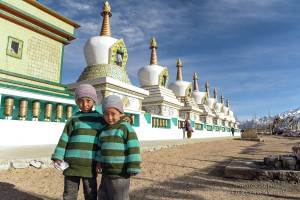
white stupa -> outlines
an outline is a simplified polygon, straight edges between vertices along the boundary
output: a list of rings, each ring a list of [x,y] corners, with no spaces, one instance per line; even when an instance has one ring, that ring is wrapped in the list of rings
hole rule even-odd
[[[111,9],[108,3],[109,2],[105,2],[101,14],[103,17],[103,21],[100,36],[95,36],[88,39],[84,47],[84,54],[87,66],[82,73],[77,81],[77,82],[102,77],[109,77],[131,85],[131,83],[125,70],[125,68],[128,57],[126,46],[122,38],[119,40],[111,36],[110,21],[110,17],[112,16]]]
[[[223,112],[223,104],[218,102],[217,91],[216,87],[215,89],[214,87],[214,95],[215,103],[212,109],[212,111],[214,114],[215,115],[213,119],[213,123],[216,125],[215,130],[220,130],[220,127],[223,126],[223,121],[225,118],[225,116]]]
[[[179,117],[179,108],[183,107],[183,103],[179,102],[174,94],[170,89],[166,88],[167,83],[168,85],[169,76],[167,67],[163,67],[158,65],[157,56],[156,52],[157,46],[155,38],[152,38],[150,47],[151,51],[150,64],[141,68],[138,72],[138,76],[140,84],[142,88],[149,91],[149,95],[144,99],[142,103],[143,105],[143,109],[148,113],[164,116],[171,117]]]
[[[193,78],[194,82],[194,89],[192,93],[192,96],[195,100],[198,105],[205,104],[206,102],[207,94],[208,93],[204,92],[199,91],[198,82],[197,83],[198,77],[196,73],[195,71]]]
[[[210,97],[209,89],[209,85],[207,81],[205,84],[206,92],[206,97],[205,102],[202,103],[204,104],[199,104],[199,108],[203,110],[203,113],[201,115],[201,121],[202,121],[210,125],[214,124],[213,123],[213,119],[215,116],[215,115],[212,111],[212,109],[215,103],[215,99]]]
[[[192,86],[191,82],[189,82],[183,81],[182,76],[182,63],[180,59],[178,59],[177,64],[177,76],[176,81],[170,84],[169,87],[177,97],[178,98],[180,102],[184,103],[184,107],[181,108],[179,116],[184,119],[188,118],[195,121],[200,121],[200,115],[202,111],[198,106],[194,98],[192,98]]]
[[[125,68],[128,57],[126,46],[124,40],[111,37],[110,18],[112,15],[110,6],[108,2],[104,2],[103,9],[101,13],[103,17],[103,21],[101,29],[100,36],[95,36],[88,39],[84,47],[84,54],[87,66],[81,74],[76,83],[70,84],[68,90],[74,91],[78,85],[86,83],[93,85],[96,89],[100,105],[104,97],[111,95],[117,95],[122,99],[126,112],[131,113],[142,113],[142,101],[149,93],[149,92],[140,88],[133,86],[126,73]]]

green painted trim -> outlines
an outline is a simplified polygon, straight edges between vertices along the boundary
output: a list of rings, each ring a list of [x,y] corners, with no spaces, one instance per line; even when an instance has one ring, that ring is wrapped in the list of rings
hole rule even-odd
[[[148,124],[151,124],[151,117],[152,119],[151,114],[147,113],[146,113],[145,112],[144,116]]]
[[[73,96],[70,95],[70,96],[61,95],[48,92],[37,90],[27,88],[19,86],[8,85],[6,84],[0,83],[0,87],[13,89],[18,90],[29,92],[41,94],[46,95],[57,97],[68,99],[73,99]]]
[[[172,118],[171,120],[175,126],[178,126],[178,118]]]
[[[195,127],[195,121],[190,121],[191,126],[194,127]]]
[[[22,78],[32,80],[39,82],[45,83],[48,84],[62,87],[67,88],[67,86],[63,84],[49,81],[33,77],[29,76],[16,73],[7,71],[5,70],[0,69],[0,73],[6,74],[9,75],[15,76],[19,78]]]
[[[67,94],[72,95],[72,92],[66,90],[62,90],[56,89],[49,87],[36,85],[34,84],[26,83],[19,81],[12,80],[4,78],[0,78],[0,81],[8,82],[9,83],[16,84],[20,85],[27,86],[40,89],[47,90],[55,92],[63,93]]]
[[[62,46],[62,51],[61,56],[60,71],[60,75],[59,82],[62,83],[62,71],[63,65],[64,53],[64,49],[65,45],[63,43]]]
[[[51,32],[45,29],[35,25],[22,19],[11,14],[4,11],[4,12],[1,13],[12,18],[28,25],[43,32],[56,38],[60,40],[61,40],[67,44],[70,44],[70,41],[58,35],[54,34]],[[13,23],[15,22],[10,22]],[[33,31],[32,29],[31,31]],[[52,39],[51,37],[50,39]]]
[[[0,3],[5,5],[13,9],[26,15],[27,16],[36,20],[59,31],[60,32],[61,32],[69,36],[74,37],[74,39],[76,38],[75,35],[73,35],[66,31],[49,23],[43,20],[36,17],[37,16],[32,15],[29,13],[25,12],[25,11],[18,8],[12,5],[5,2],[0,2]]]
[[[23,47],[24,41],[21,40],[13,37],[12,36],[8,36],[8,39],[6,51],[6,55],[10,56],[14,58],[17,58],[21,60],[22,59],[23,51]],[[18,54],[14,55],[9,50],[9,45],[10,47],[13,41],[14,40],[20,41],[19,42],[19,46],[21,43],[21,48],[18,48],[22,50],[21,51],[20,55],[16,55]]]

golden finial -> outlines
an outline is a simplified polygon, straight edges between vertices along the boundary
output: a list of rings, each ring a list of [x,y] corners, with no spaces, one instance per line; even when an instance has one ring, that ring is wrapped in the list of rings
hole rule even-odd
[[[205,85],[207,96],[207,98],[210,98],[209,87],[209,83],[207,82],[206,81]]]
[[[214,98],[217,99],[217,90],[218,89],[214,88]]]
[[[155,39],[153,36],[152,38],[150,46],[150,49],[155,48],[157,48],[157,44]]]
[[[222,105],[224,102],[224,98],[223,94],[221,94],[220,98],[221,100]]]
[[[158,64],[156,52],[157,46],[156,41],[154,37],[152,37],[152,40],[150,46],[151,52],[150,65],[156,65]]]
[[[182,72],[181,67],[182,69],[182,63],[180,58],[178,58],[177,64],[176,68],[177,66],[177,79],[175,80],[179,80],[182,81]]]
[[[111,36],[110,22],[110,18],[112,15],[110,6],[108,2],[107,1],[103,3],[103,9],[101,13],[101,16],[103,16],[103,20],[100,36]]]
[[[198,87],[198,83],[197,82],[198,78],[196,72],[194,72],[193,81],[194,79],[194,91],[199,91]]]
[[[108,2],[109,1],[105,1],[103,4],[103,11],[105,11],[111,13],[111,8]],[[111,16],[111,15],[110,14],[110,16]]]
[[[198,78],[196,72],[194,72],[193,80],[194,78],[194,80],[198,80]]]
[[[177,65],[177,67],[182,67],[182,63],[180,58],[178,58]]]

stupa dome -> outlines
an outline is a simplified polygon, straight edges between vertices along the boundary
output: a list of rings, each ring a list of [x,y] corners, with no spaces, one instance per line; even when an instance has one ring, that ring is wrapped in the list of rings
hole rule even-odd
[[[191,97],[192,91],[192,86],[191,82],[187,82],[182,80],[182,73],[181,69],[182,67],[182,63],[180,59],[178,59],[177,64],[177,77],[175,82],[171,83],[170,84],[168,88],[172,90],[176,97],[177,96],[187,96]]]
[[[118,40],[112,37],[108,36],[94,36],[96,37],[91,37],[86,43],[84,47],[84,54],[87,65],[88,66],[99,64],[109,64],[110,62],[110,49]]]
[[[160,85],[160,84],[163,78],[166,86],[168,77],[168,72],[167,68],[157,65],[153,64],[155,65],[148,65],[144,67],[140,68],[140,69],[138,72],[138,76],[140,84],[143,88],[143,86]]]
[[[172,83],[171,83],[168,88],[172,90],[176,97],[177,96],[189,96],[189,94],[191,94],[192,85],[191,82],[181,81],[176,81]]]
[[[146,86],[159,85],[166,86],[168,82],[169,78],[168,71],[167,67],[163,67],[159,65],[158,64],[156,52],[157,46],[155,38],[152,38],[151,45],[150,44],[151,54],[150,61],[150,65],[145,66],[139,69],[138,74],[138,76],[141,87]]]
[[[198,78],[196,72],[195,72],[193,77],[194,83],[194,91],[192,92],[192,96],[195,100],[195,101],[198,105],[200,104],[204,104],[206,100],[206,93],[204,92],[200,92],[198,86],[198,81],[197,83]]]
[[[222,112],[223,104],[221,103],[216,103],[216,109],[218,112]]]
[[[206,99],[206,93],[204,92],[197,91],[193,91],[192,94],[192,96],[195,100],[197,104],[204,104]]]
[[[215,98],[207,98],[206,101],[207,106],[211,109],[214,109],[214,107],[216,100]]]

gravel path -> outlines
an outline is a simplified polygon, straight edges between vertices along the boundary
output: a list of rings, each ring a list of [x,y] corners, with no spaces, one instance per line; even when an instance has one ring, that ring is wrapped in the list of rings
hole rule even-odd
[[[274,181],[254,181],[223,178],[224,169],[227,164],[234,159],[241,159],[260,160],[269,155],[280,155],[291,154],[291,149],[293,145],[299,144],[299,138],[293,138],[277,136],[261,136],[265,142],[259,142],[235,140],[231,139],[203,142],[170,148],[149,152],[142,152],[142,173],[138,176],[132,178],[130,195],[132,200],[181,199],[193,200],[230,199],[272,200],[277,199],[300,199],[300,183],[289,183]],[[0,199],[10,200],[29,199],[29,200],[46,199],[61,199],[63,188],[63,177],[60,171],[53,168],[41,169],[36,169],[31,167],[27,169],[10,169],[6,171],[0,171]],[[83,199],[82,190],[80,188],[79,199]]]

